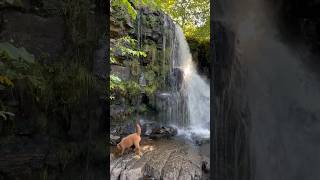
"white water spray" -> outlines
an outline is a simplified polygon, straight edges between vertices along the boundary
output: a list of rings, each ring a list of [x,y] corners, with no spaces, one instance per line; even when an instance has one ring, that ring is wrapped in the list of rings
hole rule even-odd
[[[179,54],[176,62],[174,62],[174,68],[180,68],[184,71],[183,84],[183,88],[179,91],[183,91],[187,99],[187,110],[189,121],[188,127],[183,127],[185,128],[179,131],[183,134],[189,136],[188,133],[205,138],[210,138],[210,88],[205,79],[200,76],[197,71],[193,62],[189,47],[182,30],[179,26],[176,26],[176,34],[177,40],[179,44],[178,49]]]

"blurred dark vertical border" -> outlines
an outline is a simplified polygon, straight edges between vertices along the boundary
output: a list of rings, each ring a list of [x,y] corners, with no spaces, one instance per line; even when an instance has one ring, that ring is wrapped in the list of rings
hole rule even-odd
[[[36,0],[23,0],[21,1],[0,1],[0,42],[9,42],[16,47],[23,47],[30,53],[34,55],[41,67],[48,66],[56,66],[60,73],[69,75],[73,73],[80,76],[84,74],[98,82],[99,88],[86,88],[87,97],[80,98],[79,103],[74,105],[79,109],[73,111],[67,108],[63,113],[59,114],[55,110],[49,109],[52,116],[46,115],[43,111],[44,107],[37,107],[34,102],[23,89],[13,89],[9,96],[2,98],[5,93],[2,89],[0,95],[2,99],[7,99],[17,107],[12,108],[16,114],[17,121],[11,131],[2,132],[11,124],[0,123],[1,130],[0,143],[0,179],[10,180],[15,179],[108,179],[109,171],[105,165],[109,166],[108,146],[109,138],[109,104],[108,100],[109,82],[109,0],[58,0],[54,1]],[[55,88],[62,89],[67,93],[75,94],[79,91],[71,85],[78,83],[75,75],[61,80],[73,84]],[[71,2],[84,9],[82,9],[76,12],[69,12],[74,10]],[[72,37],[71,32],[76,32],[78,36]],[[54,96],[51,101],[61,98]],[[71,17],[79,21],[70,21]],[[71,69],[76,72],[65,72]],[[53,72],[43,71],[48,74]],[[82,10],[84,15],[80,16]],[[62,104],[61,107],[54,107],[63,109]],[[102,60],[96,63],[97,59]],[[69,6],[64,6],[69,2]],[[68,23],[72,24],[72,29]],[[71,9],[68,13],[67,8]]]
[[[210,179],[214,179],[216,177],[214,176],[215,170],[214,171],[212,167],[213,167],[214,161],[216,158],[212,157],[215,155],[214,150],[214,129],[215,131],[214,126],[215,116],[214,116],[216,108],[215,109],[214,96],[214,86],[215,88],[214,80],[215,78],[214,73],[215,73],[214,64],[216,57],[215,58],[216,53],[214,39],[214,21],[215,15],[214,17],[215,12],[216,0],[210,0],[210,50],[211,48],[210,55],[210,62],[211,67],[210,82],[210,162],[211,166],[210,171]]]
[[[110,1],[108,0],[109,1],[104,0],[105,3],[106,1],[107,20],[106,32],[107,50],[107,57],[106,55],[107,61],[107,73],[106,77],[107,81],[106,85],[107,89],[107,100],[108,98],[107,105],[107,112],[106,119],[107,123],[106,138],[106,145],[105,147],[107,148],[106,152],[107,156],[106,171],[107,178],[110,178],[110,142],[110,121],[111,123],[110,116],[110,103],[109,99],[110,81],[110,70],[111,72],[110,65],[110,24]]]

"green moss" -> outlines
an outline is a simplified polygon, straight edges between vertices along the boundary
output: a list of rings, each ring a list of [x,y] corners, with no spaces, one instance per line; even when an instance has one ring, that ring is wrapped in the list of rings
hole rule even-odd
[[[126,11],[130,16],[132,19],[136,19],[137,13],[137,11],[133,8],[128,0],[112,0],[111,3],[112,7],[115,8],[120,8],[126,10]]]
[[[143,15],[143,21],[146,26],[150,28],[152,28],[160,26],[161,21],[159,17],[160,16],[152,16],[154,15],[149,16]]]

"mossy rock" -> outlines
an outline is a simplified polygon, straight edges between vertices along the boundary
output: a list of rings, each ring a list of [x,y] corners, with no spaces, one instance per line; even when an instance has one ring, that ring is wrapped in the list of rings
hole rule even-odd
[[[140,64],[137,60],[132,60],[134,61],[130,61],[129,66],[130,64],[130,69],[131,73],[133,76],[137,76],[141,73],[141,69]]]

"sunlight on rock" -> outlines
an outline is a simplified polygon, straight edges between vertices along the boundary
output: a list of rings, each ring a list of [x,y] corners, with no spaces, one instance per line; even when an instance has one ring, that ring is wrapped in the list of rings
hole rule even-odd
[[[142,150],[145,152],[149,151],[153,151],[154,150],[154,146],[148,145],[146,145],[142,147]]]

